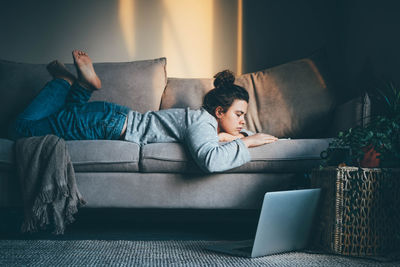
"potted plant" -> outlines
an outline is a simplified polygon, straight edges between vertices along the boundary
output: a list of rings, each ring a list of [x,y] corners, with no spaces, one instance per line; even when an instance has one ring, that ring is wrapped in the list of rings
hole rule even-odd
[[[346,165],[350,165],[362,167],[400,167],[400,88],[391,83],[387,83],[382,89],[376,87],[370,94],[374,104],[381,108],[376,115],[372,116],[370,121],[365,127],[357,126],[344,132],[339,132],[338,136],[329,145],[328,151],[339,148],[347,148],[350,152],[347,160],[343,159]],[[327,165],[331,159],[331,153],[325,153],[325,158],[322,165]]]

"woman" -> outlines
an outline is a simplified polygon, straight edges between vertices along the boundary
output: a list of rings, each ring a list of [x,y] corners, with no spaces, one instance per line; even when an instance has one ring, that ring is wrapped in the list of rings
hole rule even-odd
[[[125,140],[143,145],[148,143],[177,142],[184,143],[198,165],[206,172],[212,172],[223,171],[240,166],[250,160],[250,155],[247,148],[261,145],[277,141],[276,137],[262,133],[254,134],[243,129],[245,122],[244,117],[247,111],[249,96],[245,89],[234,84],[234,75],[228,71],[218,73],[214,82],[215,88],[206,94],[204,100],[203,107],[197,110],[187,109],[172,109],[140,113],[123,106],[107,102],[88,102],[92,92],[101,88],[101,82],[94,70],[92,62],[88,55],[83,51],[75,50],[72,53],[78,77],[70,73],[61,62],[53,61],[46,67],[54,79],[47,84],[33,101],[16,119],[10,126],[9,133],[11,139],[50,134],[56,135],[66,140],[87,140],[92,139]],[[219,141],[228,142],[221,145]]]

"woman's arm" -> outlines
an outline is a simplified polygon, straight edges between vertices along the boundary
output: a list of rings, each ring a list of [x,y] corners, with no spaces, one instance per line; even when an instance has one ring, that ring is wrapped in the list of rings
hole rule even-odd
[[[246,136],[242,134],[236,135],[232,135],[225,132],[221,132],[218,134],[219,142],[230,142],[239,138],[242,138]]]
[[[245,137],[254,135],[254,133],[246,129],[242,129],[239,135],[232,135],[225,132],[221,132],[218,134],[219,140],[219,142],[229,142],[239,138],[243,138]]]
[[[254,132],[253,134],[253,132],[246,129],[242,129],[241,131],[241,135],[242,134],[246,137],[247,136],[251,136],[255,134]]]
[[[242,138],[241,140],[245,143],[246,147],[253,147],[260,146],[266,144],[272,143],[278,140],[278,138],[269,134],[259,133],[254,134],[254,135]]]
[[[199,167],[203,170],[210,173],[215,172],[222,172],[243,165],[251,160],[249,152],[244,142],[239,138],[227,143],[221,145],[218,143],[219,139],[217,133],[216,125],[206,122],[199,122],[201,123],[192,124],[187,130],[185,137],[185,142],[188,149],[193,158]]]
[[[237,135],[232,135],[225,132],[221,132],[218,134],[219,142],[230,142],[237,139],[241,138],[244,143],[245,143],[246,147],[254,147],[274,142],[278,140],[278,138],[274,136],[268,134],[260,133],[255,134],[249,131],[250,134],[248,135],[241,134]]]

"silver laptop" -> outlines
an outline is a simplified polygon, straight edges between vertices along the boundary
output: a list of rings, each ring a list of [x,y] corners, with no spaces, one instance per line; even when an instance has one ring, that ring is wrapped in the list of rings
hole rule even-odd
[[[307,245],[316,210],[318,205],[321,189],[306,189],[302,190],[298,190],[271,192],[265,194],[263,203],[254,240],[237,241],[225,242],[207,246],[206,249],[229,254],[254,258],[279,253],[304,249]]]

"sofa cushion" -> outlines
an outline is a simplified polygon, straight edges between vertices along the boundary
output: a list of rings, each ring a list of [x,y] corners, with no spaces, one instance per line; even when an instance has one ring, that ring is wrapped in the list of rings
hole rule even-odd
[[[304,172],[318,166],[320,162],[320,153],[328,147],[332,139],[293,139],[291,140],[281,140],[270,144],[252,148],[249,149],[251,157],[251,162],[225,172],[234,173],[254,173],[261,172],[265,173],[276,172],[286,173],[297,172]],[[182,172],[191,173],[200,173],[201,171],[190,157],[190,155],[182,145],[178,143],[155,143],[153,144],[148,144],[142,147],[140,166],[141,172],[155,172],[178,173]]]
[[[160,109],[181,108],[190,107],[194,109],[200,108],[202,106],[203,98],[206,93],[213,88],[213,79],[204,79],[186,78],[188,79],[180,78],[168,78],[167,85],[161,99]]]
[[[240,173],[198,174],[166,173],[95,173],[77,173],[76,177],[79,190],[87,202],[86,208],[162,208],[209,209],[260,209],[265,192],[293,189],[293,184],[299,180],[296,174],[284,173],[254,173],[244,175]],[[0,208],[3,203],[0,196]]]
[[[139,160],[140,146],[136,143],[114,140],[80,140],[78,141],[67,141],[67,145],[75,171],[78,172],[135,172],[139,171]]]
[[[81,140],[77,141],[67,141],[67,146],[74,168],[76,172],[137,172],[139,169],[139,154],[140,148],[138,144],[122,141],[96,140]],[[14,142],[7,139],[0,139],[0,170],[7,171],[15,169],[15,156],[13,148]]]
[[[246,119],[247,129],[251,131],[268,133],[278,137],[305,138],[316,138],[325,136],[335,107],[336,98],[326,79],[326,72],[321,60],[316,55],[311,58],[306,58],[256,72],[242,75],[237,77],[235,83],[242,86],[249,92],[250,100]],[[205,93],[213,88],[212,79],[169,79],[162,100],[160,108],[163,109],[188,106],[194,108],[201,107]]]
[[[333,91],[328,87],[324,77],[319,71],[314,61],[310,59],[303,59],[261,71],[240,76],[235,83],[244,87],[248,90],[250,97],[254,101],[250,101],[247,116],[247,128],[252,131],[263,132],[279,137],[303,138],[318,137],[323,136],[327,129],[334,109],[336,100]]]
[[[92,97],[90,101],[107,101],[119,104],[124,105],[140,112],[144,112],[150,110],[158,110],[162,94],[167,82],[166,73],[166,58],[158,58],[160,59],[118,63],[95,63],[94,67],[102,81],[102,89],[93,93]],[[51,78],[46,69],[46,64],[35,64],[19,63],[1,60],[0,62],[0,137],[5,137],[8,123],[14,117],[23,110],[40,91],[41,89]],[[76,73],[73,64],[66,64],[66,67],[74,73]]]
[[[260,209],[265,192],[293,189],[294,184],[300,180],[296,174],[284,173],[254,173],[244,175],[240,173],[201,174],[163,173],[156,173],[100,172],[94,173],[78,172],[76,176],[77,185],[87,204],[82,208],[176,208],[199,209]],[[0,207],[22,207],[22,200],[18,180],[14,174],[0,172]]]
[[[161,97],[167,83],[166,70],[166,58],[159,58],[159,59],[139,61],[119,63],[98,63],[94,65],[95,69],[102,81],[102,89],[92,95],[91,101],[105,101],[112,102],[127,106],[132,109],[143,113],[150,110],[158,110],[160,105]]]

